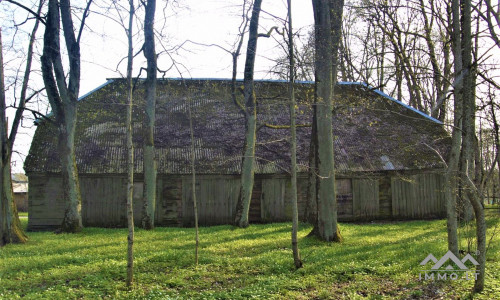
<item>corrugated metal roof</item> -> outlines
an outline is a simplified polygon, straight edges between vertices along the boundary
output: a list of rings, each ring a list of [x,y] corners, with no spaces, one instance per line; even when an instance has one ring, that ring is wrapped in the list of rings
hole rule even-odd
[[[361,85],[339,84],[334,102],[335,112],[332,124],[333,128],[336,168],[338,172],[362,172],[439,168],[443,167],[439,157],[425,145],[433,147],[445,155],[449,138],[441,125]],[[155,143],[159,174],[190,174],[190,138],[187,105],[191,105],[194,126],[196,167],[198,174],[236,174],[240,172],[242,150],[244,142],[245,120],[239,109],[231,100],[229,80],[174,80],[158,80],[158,93],[156,113]],[[89,95],[79,103],[76,143],[77,164],[80,173],[126,173],[125,101],[125,80],[115,79]],[[256,160],[256,173],[267,174],[288,172],[290,166],[289,129],[276,129],[260,126],[257,135]],[[289,118],[287,95],[287,85],[283,82],[256,81],[255,86],[258,102],[258,124],[289,125]],[[36,132],[25,166],[26,172],[56,172],[60,170],[57,152],[56,129],[48,122],[41,122]],[[142,137],[141,130],[144,102],[144,86],[140,82],[134,94],[134,123],[135,171],[142,173]],[[298,111],[296,124],[310,124],[312,120],[312,108],[313,86],[308,83],[297,83]],[[307,171],[311,127],[298,127],[297,132],[298,163],[302,172]]]

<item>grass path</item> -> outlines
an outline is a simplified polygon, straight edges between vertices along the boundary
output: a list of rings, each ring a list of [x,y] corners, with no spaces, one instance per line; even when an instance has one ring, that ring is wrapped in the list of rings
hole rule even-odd
[[[253,225],[246,229],[240,229],[229,226],[200,227],[200,266],[194,266],[194,230],[183,228],[157,228],[152,232],[137,229],[135,247],[136,268],[135,287],[130,291],[125,288],[126,256],[126,229],[85,228],[80,234],[29,233],[29,242],[24,245],[9,245],[0,249],[0,299],[12,299],[22,297],[29,299],[219,299],[376,299],[389,298],[414,299],[466,298],[473,284],[473,281],[419,281],[420,263],[430,252],[440,258],[446,251],[446,222],[442,220],[365,224],[340,224],[345,243],[339,244],[327,244],[306,236],[312,228],[302,223],[299,232],[299,245],[305,268],[294,270],[290,243],[290,223]],[[487,257],[486,291],[476,299],[500,299],[500,242],[499,215],[488,217],[489,238],[497,226]],[[469,234],[462,228],[461,233],[463,248]]]

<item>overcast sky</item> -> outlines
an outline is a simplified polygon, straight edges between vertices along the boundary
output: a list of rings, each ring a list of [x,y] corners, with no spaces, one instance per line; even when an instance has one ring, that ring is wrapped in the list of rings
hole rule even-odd
[[[184,42],[188,40],[205,44],[216,44],[231,51],[237,38],[241,17],[243,0],[177,0],[178,5],[169,4],[165,10],[165,1],[157,0],[156,30],[161,31],[163,37],[156,47],[158,53],[174,48],[184,43],[184,47],[168,54],[162,53],[159,58],[159,69],[166,70],[172,66],[172,57],[177,63],[177,68],[172,68],[166,73],[166,77],[202,78],[231,78],[232,60],[230,55],[217,47],[206,47]],[[80,96],[105,83],[107,78],[122,77],[126,69],[126,63],[123,59],[127,52],[127,44],[124,30],[114,21],[103,16],[111,16],[116,14],[98,7],[105,2],[96,0],[92,9],[100,12],[91,14],[87,20],[88,26],[83,34],[81,45],[82,67]],[[12,29],[12,17],[19,23],[26,19],[27,13],[18,7],[13,11],[13,6],[5,2],[0,4],[1,10],[5,62],[12,65],[5,72],[12,74],[23,62],[22,49],[26,39],[22,34],[22,30],[16,31]],[[274,32],[272,38],[259,38],[255,74],[255,79],[267,79],[272,77],[268,72],[273,63],[273,59],[283,55],[283,51],[278,45],[277,40],[283,39]],[[286,19],[286,0],[263,0],[260,24],[260,32],[266,32],[273,26],[283,27],[279,19]],[[313,18],[311,1],[304,0],[292,1],[294,27],[305,35],[311,28]],[[19,153],[13,154],[13,172],[23,172],[22,160],[28,151],[35,128],[22,128],[16,141],[15,150]],[[135,49],[139,50],[143,42],[141,29],[143,20],[137,20],[135,31]],[[140,67],[145,67],[144,54],[139,54],[134,62],[136,76]],[[40,55],[42,50],[42,39],[44,27],[40,26],[38,33],[39,41],[35,51]],[[33,86],[43,86],[38,70],[32,74]],[[239,62],[239,78],[241,78],[244,64],[245,40]],[[32,30],[32,23],[27,23],[21,29],[27,32]],[[72,3],[81,5],[84,1],[73,0]],[[9,121],[13,120],[13,109],[9,113]],[[23,125],[30,127],[31,123],[27,121]],[[79,26],[79,21],[75,18],[75,26]],[[20,1],[24,4],[34,0]],[[128,1],[119,1],[124,6]],[[39,69],[39,65],[35,64],[34,69]]]

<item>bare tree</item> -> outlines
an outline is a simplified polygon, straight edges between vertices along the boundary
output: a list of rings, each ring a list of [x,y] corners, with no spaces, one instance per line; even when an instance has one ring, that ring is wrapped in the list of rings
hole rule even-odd
[[[126,118],[127,140],[127,222],[128,228],[127,245],[127,274],[126,283],[127,287],[131,287],[133,282],[134,266],[134,253],[133,249],[134,241],[134,227],[133,204],[134,171],[134,156],[133,133],[132,119],[133,101],[133,80],[132,76],[133,66],[133,20],[135,13],[135,6],[133,0],[129,0],[129,18],[128,27],[126,31],[128,42],[127,71],[127,89],[128,95]]]
[[[293,30],[291,6],[291,0],[287,0],[288,14],[288,41],[289,63],[289,87],[290,109],[290,121],[291,143],[291,179],[292,225],[291,239],[294,262],[295,266],[297,269],[302,267],[302,262],[300,256],[297,237],[298,227],[298,216],[297,193],[297,163],[296,159],[297,153],[296,126],[296,114],[295,110],[296,105],[294,88],[295,78],[295,62],[294,55]]]
[[[338,50],[340,39],[340,33],[331,31],[339,27],[341,20],[343,5],[343,0],[312,0],[315,23],[315,90],[313,124],[311,148],[313,159],[313,165],[309,166],[313,174],[314,193],[310,196],[315,204],[316,211],[313,222],[314,228],[311,232],[323,240],[341,242],[341,237],[337,222],[337,209],[335,183],[335,175],[333,141],[332,122],[332,109],[333,89],[336,81],[334,77]]]
[[[195,147],[194,134],[192,114],[191,105],[191,100],[187,104],[190,131],[191,147],[191,160],[192,182],[192,194],[193,204],[195,223],[195,264],[198,265],[199,259],[199,239],[198,216],[198,211],[196,193],[196,183],[195,160]]]
[[[259,16],[261,9],[262,0],[255,0],[253,5],[252,14],[249,27],[249,37],[247,49],[244,76],[244,92],[246,127],[244,154],[242,161],[241,174],[241,183],[240,194],[236,208],[235,221],[235,225],[243,228],[249,226],[249,220],[248,218],[254,181],[254,172],[255,150],[257,121],[256,108],[256,98],[254,90],[254,69],[257,45]]]
[[[92,0],[88,0],[82,19],[78,35],[75,35],[70,2],[69,0],[49,0],[44,39],[43,53],[41,60],[43,79],[50,105],[54,114],[54,120],[59,132],[59,140],[58,149],[61,160],[61,167],[63,183],[64,198],[67,203],[61,228],[62,232],[78,232],[82,229],[81,208],[81,199],[74,143],[77,114],[77,103],[80,85],[80,48],[79,43],[85,22]],[[69,78],[67,82],[63,66],[60,47],[60,25],[62,21],[64,36],[69,62]]]
[[[21,87],[20,95],[10,133],[8,134],[8,126],[6,116],[6,99],[4,81],[4,66],[2,50],[2,45],[1,28],[0,31],[0,124],[1,158],[0,163],[1,169],[0,180],[0,200],[1,204],[0,223],[0,246],[14,242],[25,242],[27,237],[22,230],[17,212],[17,208],[14,202],[11,177],[11,161],[14,144],[27,102],[34,98],[37,92],[32,95],[27,95],[31,72],[32,70],[33,52],[36,35],[40,22],[40,18],[35,18],[34,25],[29,38],[24,74]],[[40,0],[36,15],[40,15],[45,0]]]
[[[144,124],[143,164],[144,172],[144,203],[141,222],[142,227],[146,229],[154,229],[154,222],[156,199],[156,164],[154,142],[155,111],[156,99],[157,61],[157,55],[155,49],[154,22],[156,7],[156,0],[147,0],[144,23],[144,54],[147,60],[146,98],[146,104]]]

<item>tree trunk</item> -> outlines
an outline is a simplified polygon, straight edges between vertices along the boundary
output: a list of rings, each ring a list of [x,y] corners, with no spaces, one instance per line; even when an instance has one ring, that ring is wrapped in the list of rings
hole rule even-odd
[[[6,113],[6,102],[5,95],[4,74],[3,53],[2,36],[2,32],[0,26],[0,167],[2,171],[0,174],[0,240],[0,246],[13,242],[12,241],[11,229],[12,225],[12,216],[11,205],[3,196],[3,189],[6,179],[3,174],[3,161],[2,157],[5,150],[6,143],[3,142],[7,140],[5,135],[7,130]]]
[[[79,232],[82,227],[80,190],[74,148],[74,139],[77,114],[77,105],[80,83],[80,49],[79,44],[80,34],[75,36],[72,18],[71,7],[69,0],[49,0],[45,27],[43,53],[41,63],[43,79],[49,102],[51,106],[59,132],[59,141],[58,148],[61,159],[61,170],[63,181],[64,198],[66,203],[66,209],[61,228],[62,232]],[[69,74],[64,71],[60,50],[60,26],[61,22],[63,26],[64,38],[68,52],[69,66]],[[87,13],[91,2],[90,0],[84,12],[85,17]],[[82,29],[86,18],[82,18]]]
[[[61,159],[64,199],[67,199],[65,211],[61,229],[64,232],[68,232],[73,233],[78,232],[82,229],[81,208],[81,200],[79,183],[74,146],[74,140],[77,109],[76,104],[67,104],[64,110],[65,114],[64,123],[59,126],[59,154]]]
[[[316,140],[317,136],[316,131],[316,113],[313,113],[313,118],[311,132],[311,137],[308,162],[309,166],[308,173],[308,185],[307,189],[306,210],[304,216],[304,221],[314,226],[313,231],[308,235],[316,235],[315,229],[317,227],[313,225],[317,223],[317,208],[316,195],[317,177],[316,154],[316,146],[317,142]],[[315,110],[315,107],[312,109]]]
[[[11,161],[11,148],[9,145],[7,135],[6,105],[4,79],[3,49],[2,44],[2,32],[0,27],[0,169],[0,247],[10,243],[23,243],[28,239],[22,230],[13,196],[11,176],[11,169],[10,165]]]
[[[297,171],[296,154],[297,150],[296,131],[296,117],[295,108],[296,104],[294,91],[295,73],[295,66],[294,51],[292,18],[291,5],[291,0],[287,0],[288,12],[288,36],[289,74],[289,86],[290,108],[290,121],[291,143],[291,181],[292,223],[291,241],[293,254],[294,264],[297,269],[302,267],[298,245],[298,240],[297,236],[298,228],[298,216],[297,193]]]
[[[254,181],[255,144],[256,140],[256,97],[254,91],[254,84],[253,77],[255,60],[257,47],[259,15],[261,10],[261,6],[262,0],[255,0],[249,27],[249,39],[247,49],[244,76],[244,95],[245,103],[246,125],[245,144],[244,155],[242,160],[241,177],[240,197],[238,199],[237,208],[235,218],[235,225],[244,228],[249,226],[249,218],[248,220],[251,199]]]
[[[126,204],[128,232],[127,241],[127,271],[126,286],[131,287],[133,282],[134,264],[133,246],[134,242],[134,228],[133,205],[134,161],[133,132],[132,120],[133,102],[133,81],[132,77],[133,65],[133,20],[135,12],[134,0],[129,0],[129,19],[127,35],[128,39],[128,52],[127,75],[127,80],[128,102],[126,116],[127,140],[127,204]]]
[[[459,173],[458,174],[462,139],[462,135],[461,131],[462,125],[463,100],[462,95],[463,82],[460,78],[463,70],[462,65],[461,39],[460,32],[460,16],[458,0],[454,0],[452,4],[452,40],[454,59],[454,76],[455,80],[454,99],[454,126],[452,130],[452,143],[445,180],[445,195],[447,211],[447,222],[448,244],[448,249],[458,256],[457,216],[457,188]]]
[[[187,103],[188,108],[189,124],[190,128],[191,150],[191,160],[192,182],[192,194],[193,204],[195,223],[195,264],[198,265],[199,259],[199,239],[198,216],[198,211],[196,193],[196,184],[195,161],[195,148],[194,133],[191,108],[191,103]]]
[[[6,226],[1,226],[6,229],[1,231],[0,246],[10,243],[24,243],[27,241],[27,237],[23,230],[20,222],[16,205],[14,200],[11,177],[10,155],[9,153],[6,161],[2,163],[2,186],[1,190],[2,202],[2,223],[6,224]],[[4,215],[4,208],[7,213]]]
[[[463,125],[464,139],[463,150],[466,164],[463,175],[467,178],[465,185],[470,203],[473,208],[476,219],[476,228],[477,250],[479,251],[478,260],[478,275],[475,281],[474,292],[480,292],[484,289],[486,254],[486,225],[484,215],[484,209],[481,202],[482,193],[478,193],[476,188],[472,180],[474,173],[474,143],[476,138],[475,129],[475,115],[476,111],[475,96],[475,74],[472,63],[472,36],[471,13],[472,9],[471,0],[462,0],[462,6],[463,12],[462,16],[463,52],[463,67],[468,71],[464,77],[463,99],[464,103],[464,121]]]
[[[154,133],[155,119],[157,64],[155,48],[154,23],[154,19],[156,7],[156,0],[148,0],[146,6],[144,29],[145,38],[144,49],[144,54],[147,60],[146,100],[146,106],[144,124],[144,145],[143,149],[144,187],[144,203],[142,215],[142,227],[146,229],[154,229],[154,222],[156,199],[156,166],[154,142]]]
[[[317,137],[316,142],[317,186],[316,191],[317,213],[317,221],[314,225],[318,237],[326,241],[341,241],[341,237],[337,225],[337,216],[333,143],[332,124],[333,69],[332,54],[336,50],[331,46],[335,43],[338,47],[338,41],[332,41],[331,7],[329,0],[313,0],[313,7],[315,22],[315,105],[316,127]]]
[[[5,109],[6,105],[3,68],[2,40],[0,27],[0,104],[1,109],[0,124],[0,132],[3,134],[1,140],[0,152],[2,156],[0,163],[1,172],[0,191],[1,202],[0,209],[0,246],[10,241],[17,242],[24,242],[28,239],[21,227],[17,211],[17,207],[14,201],[11,178],[11,158],[13,147],[22,118],[23,113],[25,109],[26,97],[31,70],[34,44],[40,20],[37,18],[30,37],[28,47],[25,70],[20,94],[19,103],[12,123],[10,135],[7,137],[7,121],[5,117]],[[39,4],[37,14],[40,14],[43,6],[43,0]],[[4,232],[4,228],[10,228],[10,230]]]

